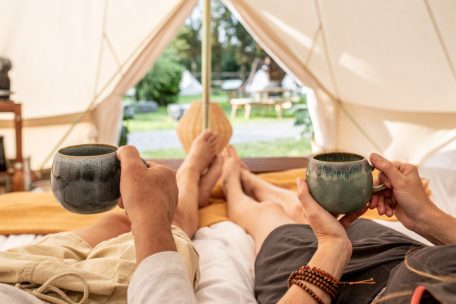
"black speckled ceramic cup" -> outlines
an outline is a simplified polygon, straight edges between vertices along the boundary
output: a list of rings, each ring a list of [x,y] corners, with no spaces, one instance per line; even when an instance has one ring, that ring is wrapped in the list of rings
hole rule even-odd
[[[373,193],[385,189],[384,185],[373,186],[372,168],[367,160],[363,157],[359,155],[350,153],[326,153],[313,156],[309,161],[307,171],[306,178],[310,192],[313,198],[328,211],[335,214],[346,214],[357,210],[365,206],[371,198]]]
[[[107,211],[115,207],[120,196],[120,163],[116,156],[117,147],[108,145],[96,144],[88,144],[84,145],[70,146],[61,149],[56,153],[53,164],[51,174],[51,184],[54,195],[64,208],[71,212],[83,214],[91,214]]]

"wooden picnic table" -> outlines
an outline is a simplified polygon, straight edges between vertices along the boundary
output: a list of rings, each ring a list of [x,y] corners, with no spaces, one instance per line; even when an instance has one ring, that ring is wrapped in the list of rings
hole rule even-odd
[[[291,95],[291,91],[280,87],[271,87],[255,92],[254,97],[240,98],[235,98],[230,100],[231,108],[231,117],[235,118],[237,114],[237,110],[240,108],[244,108],[244,116],[246,119],[250,118],[252,107],[273,107],[276,113],[278,118],[282,118],[283,106],[284,104],[289,102]]]

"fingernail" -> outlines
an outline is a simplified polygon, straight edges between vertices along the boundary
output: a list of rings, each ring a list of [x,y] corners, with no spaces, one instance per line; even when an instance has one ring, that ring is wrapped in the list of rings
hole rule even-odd
[[[296,180],[298,186],[301,187],[303,184],[303,180],[301,178],[297,178],[297,182]]]
[[[378,154],[374,153],[372,153],[371,156],[371,160],[376,161],[380,160],[380,156]]]

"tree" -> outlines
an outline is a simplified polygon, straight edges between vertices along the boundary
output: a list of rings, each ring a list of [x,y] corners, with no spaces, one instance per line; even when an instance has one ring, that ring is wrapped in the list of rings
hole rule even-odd
[[[179,86],[182,76],[183,68],[179,62],[176,49],[172,48],[167,48],[165,51],[156,62],[153,67],[140,82],[136,85],[135,98],[137,101],[142,100],[152,100],[157,102],[161,105],[165,105],[176,102],[179,94]]]
[[[201,60],[201,39],[202,21],[200,15],[199,17],[193,14],[186,20],[184,27],[181,29],[172,43],[173,47],[177,50],[177,52],[180,62],[189,69],[194,76],[200,70]]]

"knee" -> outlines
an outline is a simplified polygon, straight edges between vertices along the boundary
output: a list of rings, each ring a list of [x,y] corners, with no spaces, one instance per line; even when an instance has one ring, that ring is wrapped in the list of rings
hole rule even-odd
[[[262,207],[260,211],[259,209],[259,214],[262,216],[266,216],[272,214],[272,215],[279,214],[284,214],[285,212],[283,206],[278,203],[272,202],[266,201],[268,202],[263,202],[261,203]]]
[[[117,227],[128,228],[128,230],[131,226],[128,216],[124,214],[116,213],[110,213],[112,214],[107,214],[102,217],[98,222],[98,224],[105,226],[112,227]]]

